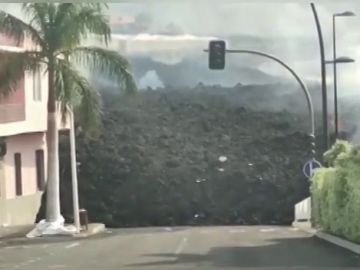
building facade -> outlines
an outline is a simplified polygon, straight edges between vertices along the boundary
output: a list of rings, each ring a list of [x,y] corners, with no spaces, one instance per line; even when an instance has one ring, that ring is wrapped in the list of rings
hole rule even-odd
[[[25,72],[23,78],[18,82],[16,90],[7,97],[0,100],[0,226],[20,225],[31,224],[35,221],[36,215],[40,206],[41,196],[45,186],[46,176],[46,160],[47,156],[46,149],[47,109],[48,85],[47,77],[45,71],[40,71],[35,73],[29,72]],[[21,51],[29,48],[30,44],[25,41],[20,44],[17,44],[4,36],[0,36],[0,50],[7,51]],[[59,112],[59,124],[61,129],[68,129],[69,123],[62,124],[61,118]]]

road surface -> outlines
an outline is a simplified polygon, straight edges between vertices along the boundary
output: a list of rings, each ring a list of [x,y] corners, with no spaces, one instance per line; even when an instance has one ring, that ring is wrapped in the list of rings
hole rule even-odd
[[[235,227],[190,227],[168,228],[120,229],[104,235],[89,239],[65,241],[39,241],[28,244],[19,243],[0,247],[0,269],[15,269],[38,270],[48,269],[89,270],[120,270],[124,269],[157,270],[167,269],[202,270],[220,269],[261,270],[317,270],[321,269],[338,270],[360,269],[360,257],[354,254],[310,236],[291,227],[257,226],[239,226]]]

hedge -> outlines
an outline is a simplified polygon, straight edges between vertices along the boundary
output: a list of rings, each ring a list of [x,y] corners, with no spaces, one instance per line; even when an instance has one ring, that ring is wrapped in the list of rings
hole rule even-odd
[[[360,151],[360,146],[353,146],[344,141],[338,141],[324,156],[325,161],[327,161],[330,167],[317,170],[314,175],[312,181],[311,191],[313,198],[313,220],[316,226],[334,235],[340,236],[352,241],[360,243]]]

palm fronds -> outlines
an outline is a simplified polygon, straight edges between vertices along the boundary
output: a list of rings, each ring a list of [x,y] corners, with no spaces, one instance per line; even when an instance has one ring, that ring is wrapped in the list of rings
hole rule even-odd
[[[70,52],[70,59],[76,63],[88,68],[114,81],[120,85],[122,90],[128,93],[132,93],[136,92],[137,88],[130,69],[130,65],[128,61],[116,51],[101,48],[97,47],[78,47]]]
[[[39,53],[31,51],[19,52],[12,52],[8,51],[0,50],[0,60],[1,58],[0,67],[0,98],[5,97],[17,89],[18,84],[20,80],[24,78],[25,71],[29,71],[33,72],[37,71],[40,67],[41,62],[39,58]]]

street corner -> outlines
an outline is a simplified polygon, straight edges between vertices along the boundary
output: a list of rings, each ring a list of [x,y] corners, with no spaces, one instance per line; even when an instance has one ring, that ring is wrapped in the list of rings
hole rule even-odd
[[[104,235],[109,232],[106,228],[104,224],[98,223],[89,223],[87,229],[82,231],[78,234],[66,235],[49,235],[32,238],[26,237],[26,234],[33,228],[28,226],[28,230],[22,230],[12,234],[8,234],[4,237],[0,238],[0,248],[5,247],[23,245],[21,246],[49,243],[54,243],[69,242],[81,239],[86,239],[97,236]]]

